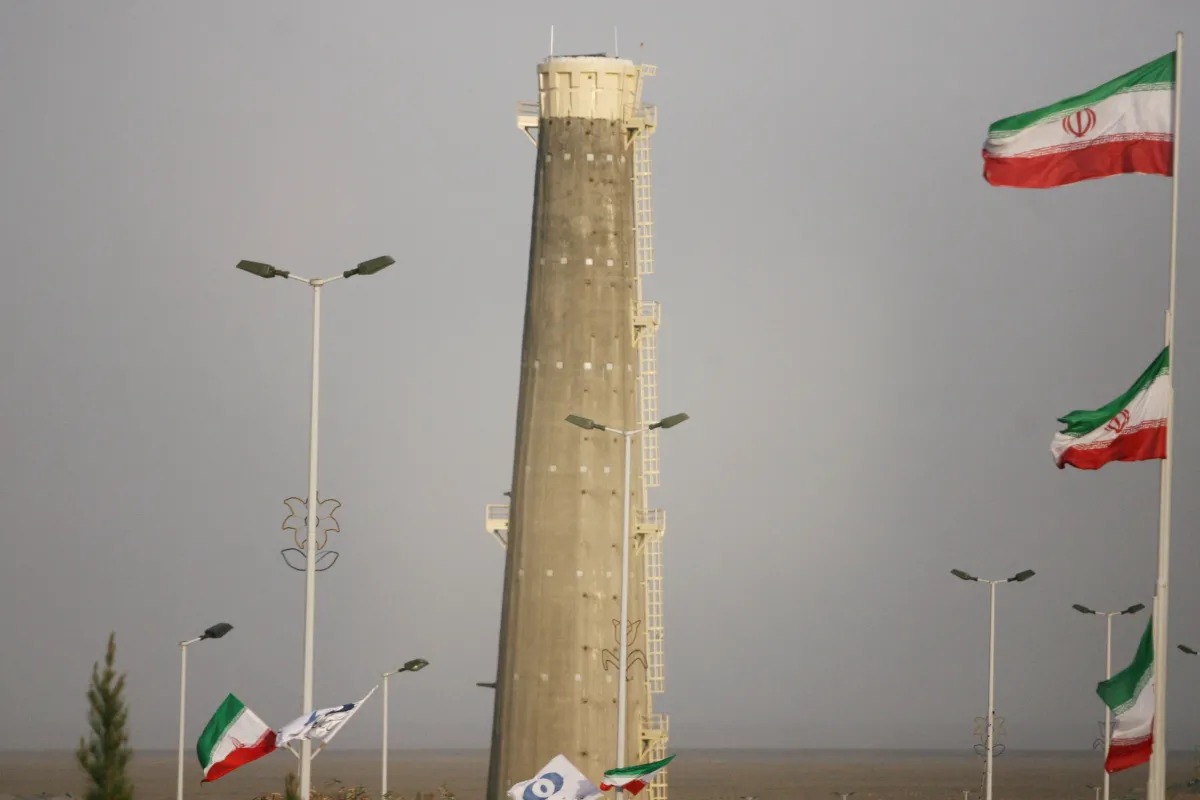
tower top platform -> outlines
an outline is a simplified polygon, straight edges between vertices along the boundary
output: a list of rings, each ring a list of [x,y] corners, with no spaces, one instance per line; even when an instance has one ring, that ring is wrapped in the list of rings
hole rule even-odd
[[[544,119],[565,118],[630,121],[638,112],[639,67],[630,59],[610,58],[603,54],[548,57],[538,65],[539,91],[539,117]]]

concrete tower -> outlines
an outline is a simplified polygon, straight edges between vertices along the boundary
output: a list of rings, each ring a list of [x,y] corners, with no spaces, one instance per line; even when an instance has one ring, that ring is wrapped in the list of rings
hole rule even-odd
[[[656,124],[655,109],[642,103],[643,81],[655,68],[622,59],[593,56],[552,56],[538,66],[540,101],[518,104],[518,125],[537,146],[531,240],[510,506],[488,506],[487,529],[507,548],[488,797],[500,800],[513,783],[531,778],[560,751],[595,781],[616,763],[624,442],[620,435],[576,428],[565,421],[568,413],[587,417],[616,428],[631,429],[658,420],[655,350],[658,304],[642,301],[641,277],[653,270],[648,139]],[[646,508],[646,489],[657,484],[658,430],[636,437],[630,486],[632,515],[627,672],[625,764],[664,757],[667,722],[652,711],[651,696],[663,689],[661,574],[662,512]],[[647,790],[650,800],[665,800],[665,774]]]

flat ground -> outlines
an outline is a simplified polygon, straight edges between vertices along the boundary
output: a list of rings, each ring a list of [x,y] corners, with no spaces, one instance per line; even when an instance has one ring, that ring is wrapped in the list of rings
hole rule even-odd
[[[961,800],[963,789],[979,790],[982,763],[972,754],[852,751],[682,751],[670,772],[670,800],[732,800],[749,795],[766,800],[830,800],[834,791],[856,791],[855,800],[874,798],[910,798],[914,800]],[[995,800],[1093,800],[1094,794],[1085,785],[1099,783],[1100,763],[1098,753],[1022,753],[1010,751],[996,760]],[[395,751],[389,762],[389,789],[410,799],[416,791],[432,792],[443,782],[461,800],[482,799],[486,778],[486,753],[481,751]],[[70,753],[0,753],[0,793],[22,796],[69,793],[81,799],[85,785]],[[189,751],[185,765],[185,797],[189,800],[249,800],[257,795],[282,791],[284,775],[297,764],[293,756],[283,750],[247,766],[209,785],[202,785],[194,753]],[[314,761],[314,787],[328,786],[333,778],[348,786],[362,784],[374,799],[378,794],[380,775],[379,753],[328,750]],[[175,754],[144,753],[137,756],[133,768],[137,800],[173,800],[175,792]],[[1130,790],[1144,788],[1145,768],[1139,768],[1114,776],[1112,800],[1134,797]],[[1172,756],[1171,781],[1180,785],[1200,773],[1190,752]],[[1181,797],[1188,792],[1180,786],[1170,795]]]

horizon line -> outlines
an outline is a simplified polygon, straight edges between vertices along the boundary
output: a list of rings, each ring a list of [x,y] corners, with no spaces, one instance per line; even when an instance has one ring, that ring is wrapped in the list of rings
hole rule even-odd
[[[732,746],[700,745],[675,748],[677,753],[689,751],[743,753],[752,752],[787,753],[839,753],[852,752],[875,753],[948,754],[966,756],[978,756],[969,748],[932,747],[928,748],[872,746],[817,747],[787,746]],[[403,747],[389,748],[389,753],[429,753],[433,752],[450,753],[487,753],[491,749],[487,746],[471,747]],[[0,755],[28,755],[75,754],[75,748],[0,748]],[[1091,748],[1048,747],[1044,748],[1022,748],[1008,747],[1005,753],[1062,753],[1081,754],[1097,752]],[[133,755],[144,754],[155,754],[176,755],[177,750],[173,748],[142,748],[132,747]],[[343,754],[380,753],[377,748],[363,747],[340,750],[330,752]],[[1168,753],[1194,754],[1194,748],[1184,749],[1168,749]]]

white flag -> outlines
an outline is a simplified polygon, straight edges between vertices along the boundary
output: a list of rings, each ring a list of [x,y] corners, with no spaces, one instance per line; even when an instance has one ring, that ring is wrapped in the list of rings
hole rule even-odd
[[[512,800],[592,800],[603,797],[603,793],[564,756],[560,754],[545,765],[535,778],[515,784],[507,793]]]
[[[373,693],[377,687],[373,687],[371,691],[358,702],[315,710],[309,714],[299,717],[281,728],[277,737],[277,746],[282,747],[293,740],[317,740],[327,744],[353,715]]]

